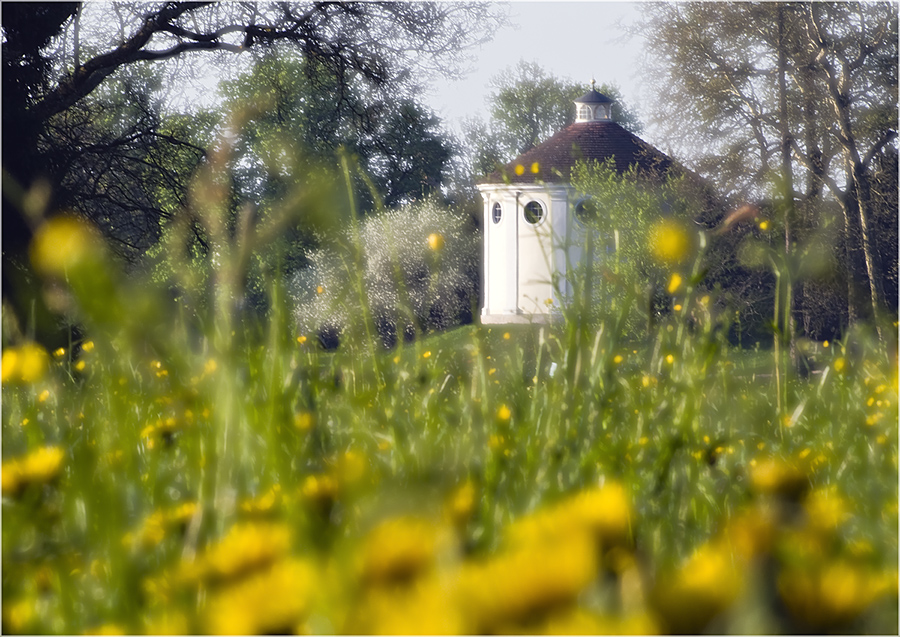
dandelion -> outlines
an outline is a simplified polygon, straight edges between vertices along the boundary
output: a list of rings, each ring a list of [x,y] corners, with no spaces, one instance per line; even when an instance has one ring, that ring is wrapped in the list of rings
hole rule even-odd
[[[94,342],[90,340],[89,341],[85,341],[82,345],[82,351],[87,352],[91,352],[94,348]]]
[[[686,229],[679,223],[670,219],[663,219],[652,226],[649,233],[649,242],[651,253],[658,262],[664,265],[680,264],[688,258],[692,248],[692,240]]]
[[[66,351],[64,347],[60,347],[55,350],[54,350],[53,354],[54,358],[60,359],[64,357],[66,355]]]
[[[307,342],[307,336],[303,335],[299,335],[296,340],[298,344],[302,345]]]
[[[766,231],[769,227],[769,222],[766,220],[764,220],[759,223],[759,229],[762,231]]]
[[[680,304],[676,304],[673,306],[673,310],[677,312],[681,311],[682,309],[682,305]]]
[[[519,176],[523,175],[525,171],[525,167],[521,164],[517,164],[514,170],[516,175]]]
[[[613,359],[613,363],[617,365],[621,363],[624,359],[623,358],[620,354],[616,354]]]
[[[534,174],[538,174],[540,169],[539,163],[538,162],[534,162],[531,166],[531,173]]]
[[[337,497],[339,489],[338,483],[332,476],[325,474],[318,474],[316,475],[310,475],[305,478],[301,487],[301,493],[303,498],[315,505],[321,510],[325,510],[329,509]]]
[[[40,394],[38,397],[38,401],[41,403],[45,402],[50,396],[50,392],[48,389],[44,389]]]
[[[0,364],[2,368],[2,383],[15,382],[26,384],[32,384],[41,380],[45,375],[49,367],[49,357],[44,347],[32,342],[27,342],[16,348],[8,348],[4,350]]]
[[[299,431],[306,432],[312,429],[315,423],[315,416],[312,412],[306,411],[302,411],[294,415],[294,425]]]
[[[70,272],[97,260],[97,256],[102,248],[102,244],[96,232],[85,222],[70,216],[60,216],[47,221],[38,229],[30,247],[30,258],[36,270],[45,275],[64,277]]]
[[[833,363],[833,367],[835,372],[839,373],[843,372],[846,366],[846,359],[843,357],[838,357]]]
[[[48,484],[55,480],[61,471],[64,454],[62,448],[55,446],[42,447],[23,457],[2,462],[2,492],[4,496],[17,496],[29,486],[34,485]]]
[[[281,501],[281,484],[275,484],[265,493],[255,498],[246,499],[241,502],[239,507],[242,512],[248,515],[266,515],[276,511]]]
[[[376,584],[392,582],[406,582],[430,568],[434,563],[438,541],[438,532],[434,525],[424,520],[410,517],[399,517],[384,521],[375,527],[368,535],[362,549],[361,576],[363,581],[369,584]]]
[[[670,365],[674,363],[674,355],[670,354],[668,354],[665,359],[668,364]]]
[[[312,605],[313,596],[320,579],[312,565],[302,560],[287,560],[219,592],[212,597],[204,617],[205,631],[214,634],[288,634],[303,633],[302,624]]]
[[[431,233],[427,238],[427,242],[430,250],[434,252],[439,252],[443,248],[445,243],[444,238],[441,234],[435,233]]]
[[[727,548],[720,543],[714,542],[701,546],[677,571],[661,574],[651,595],[651,601],[669,632],[676,634],[695,634],[703,632],[711,619],[726,609],[736,600],[742,589],[742,578]]]
[[[503,335],[503,339],[506,340],[510,340],[511,336],[509,332],[505,332]]]
[[[323,294],[324,292],[325,291],[323,286],[322,285],[318,285],[316,288],[316,294],[319,295]]]
[[[501,627],[520,621],[537,618],[554,608],[573,602],[595,577],[597,560],[595,544],[584,534],[574,534],[565,542],[544,544],[540,546],[518,549],[483,562],[472,562],[463,565],[457,579],[459,605],[471,627],[463,632],[480,634],[500,632]]]
[[[507,405],[503,404],[498,410],[496,415],[498,421],[503,422],[508,422],[513,414]]]
[[[750,485],[752,490],[759,494],[784,496],[790,498],[795,498],[804,492],[808,486],[808,480],[805,474],[795,465],[784,460],[776,458],[767,458],[756,461],[750,473]]]
[[[446,512],[454,524],[458,526],[462,526],[468,521],[475,509],[476,499],[476,491],[474,483],[470,480],[468,480],[452,492],[449,497],[446,506]]]
[[[897,596],[896,570],[893,574],[880,574],[865,566],[852,563],[845,559],[838,559],[820,567],[808,568],[791,567],[781,572],[777,581],[779,595],[792,616],[814,632],[826,631],[832,632],[837,628],[848,625],[879,599],[887,595]]]
[[[427,359],[431,357],[432,354],[430,350],[423,353],[422,356],[423,359]]]
[[[209,547],[195,562],[182,564],[179,574],[179,580],[190,583],[202,581],[217,582],[228,581],[258,570],[270,565],[287,554],[290,544],[290,529],[283,524],[253,522],[235,524],[219,542]]]
[[[668,284],[667,291],[670,295],[673,294],[681,287],[683,280],[680,274],[676,273],[673,273]]]

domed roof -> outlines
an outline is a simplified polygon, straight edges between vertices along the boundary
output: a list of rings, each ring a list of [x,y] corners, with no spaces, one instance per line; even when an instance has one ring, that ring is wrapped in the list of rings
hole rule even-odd
[[[502,183],[569,182],[572,169],[579,160],[603,162],[613,158],[617,172],[624,173],[633,165],[641,172],[665,174],[677,165],[671,158],[611,120],[575,122],[554,135],[548,140],[524,153],[498,170],[479,180],[479,184]]]
[[[587,93],[574,101],[576,103],[598,104],[601,103],[612,103],[614,100],[599,92],[592,88]]]

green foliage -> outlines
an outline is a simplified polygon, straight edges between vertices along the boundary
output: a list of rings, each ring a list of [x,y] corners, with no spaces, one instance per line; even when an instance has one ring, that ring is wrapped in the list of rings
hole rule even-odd
[[[663,182],[632,170],[620,175],[611,160],[603,164],[577,164],[572,174],[572,185],[583,197],[578,201],[583,211],[575,213],[576,222],[566,242],[579,247],[582,258],[572,257],[577,263],[573,285],[591,288],[589,305],[604,316],[615,316],[627,308],[626,328],[633,336],[647,330],[658,313],[671,311],[670,297],[665,291],[675,276],[687,280],[703,259],[698,250],[704,238],[693,221],[703,207],[686,187],[685,178],[670,177]]]
[[[337,165],[339,154],[354,156],[361,169],[369,175],[378,193],[375,199],[368,198],[369,191],[361,180],[357,185],[362,210],[372,210],[380,203],[389,207],[409,202],[440,190],[452,148],[440,132],[438,118],[407,97],[387,97],[367,89],[361,78],[354,73],[337,71],[313,55],[302,56],[280,47],[270,51],[249,71],[232,81],[223,82],[221,90],[225,97],[221,112],[236,114],[242,134],[236,153],[235,179],[242,197],[258,201],[262,215],[295,186],[291,180],[322,163]]]

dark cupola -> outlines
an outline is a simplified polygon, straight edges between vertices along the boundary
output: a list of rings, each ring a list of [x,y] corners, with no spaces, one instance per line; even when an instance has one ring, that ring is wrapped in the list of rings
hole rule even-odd
[[[576,108],[576,123],[595,121],[611,121],[611,107],[614,101],[610,98],[594,89],[595,82],[592,78],[591,85],[591,89],[584,95],[574,101]]]

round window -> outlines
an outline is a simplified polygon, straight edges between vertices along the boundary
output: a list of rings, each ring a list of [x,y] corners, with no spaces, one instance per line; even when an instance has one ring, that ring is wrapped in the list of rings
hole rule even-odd
[[[499,223],[502,217],[502,208],[500,203],[494,203],[492,210],[492,219],[495,224]]]
[[[583,224],[593,223],[597,218],[597,210],[596,205],[590,198],[579,201],[576,205],[574,210],[576,219]]]
[[[524,206],[524,216],[526,221],[531,224],[536,224],[540,223],[544,215],[544,210],[540,203],[536,201],[532,201]]]

